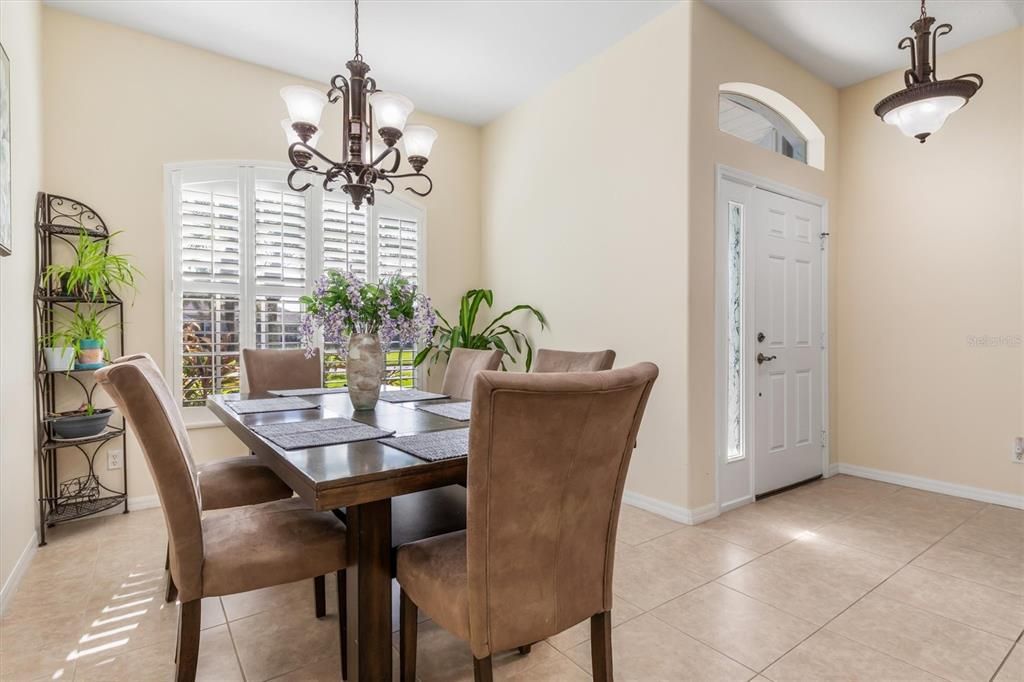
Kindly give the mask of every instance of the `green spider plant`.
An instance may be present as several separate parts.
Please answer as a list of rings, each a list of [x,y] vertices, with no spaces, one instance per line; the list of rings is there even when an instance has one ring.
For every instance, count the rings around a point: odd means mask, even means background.
[[[127,256],[108,253],[109,240],[120,232],[101,238],[91,237],[83,231],[80,235],[76,245],[74,262],[70,265],[52,264],[47,267],[42,276],[42,286],[48,285],[51,290],[72,295],[80,295],[86,299],[106,303],[108,295],[114,288],[133,291],[137,290],[136,279],[141,273],[129,260]]]
[[[486,303],[489,309],[493,304],[493,291],[488,289],[474,289],[467,292],[461,299],[458,324],[454,325],[448,322],[440,312],[436,311],[440,323],[435,328],[433,337],[418,353],[414,360],[414,366],[419,366],[429,358],[434,365],[441,357],[448,359],[453,348],[464,348],[480,350],[498,349],[504,352],[501,368],[506,370],[505,357],[515,362],[525,347],[525,365],[527,372],[532,367],[533,347],[525,332],[511,327],[501,321],[519,311],[527,311],[535,317],[543,329],[547,327],[547,321],[543,313],[533,306],[525,304],[516,305],[497,316],[481,332],[474,331],[482,304]]]

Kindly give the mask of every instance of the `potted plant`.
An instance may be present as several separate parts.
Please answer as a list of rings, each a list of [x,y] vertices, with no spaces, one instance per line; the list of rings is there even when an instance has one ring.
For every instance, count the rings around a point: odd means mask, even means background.
[[[89,401],[76,410],[54,414],[50,420],[52,435],[57,438],[70,439],[75,439],[91,437],[100,434],[107,426],[113,410],[106,408],[97,409]]]
[[[346,369],[350,398],[356,410],[373,409],[377,402],[384,373],[385,348],[397,341],[407,345],[428,340],[436,323],[430,300],[405,278],[397,275],[386,276],[376,283],[368,283],[353,273],[329,270],[317,282],[313,294],[301,297],[306,310],[302,320],[301,333],[309,355],[316,349],[314,334],[321,328],[325,343],[338,345],[340,357],[347,358]]]
[[[53,372],[66,372],[73,368],[76,355],[74,344],[74,339],[67,324],[55,325],[52,332],[40,338],[39,343],[43,353],[47,370]]]
[[[493,291],[488,289],[475,289],[469,291],[462,297],[457,325],[452,325],[436,310],[436,315],[442,323],[435,328],[428,343],[419,351],[414,360],[414,366],[419,366],[430,357],[432,365],[442,357],[447,360],[453,348],[465,348],[482,350],[499,349],[504,353],[501,368],[506,369],[505,356],[516,362],[518,354],[525,348],[525,367],[528,372],[532,365],[533,347],[528,337],[523,331],[511,327],[501,321],[519,311],[527,311],[533,315],[544,329],[548,325],[545,316],[535,307],[525,304],[516,305],[497,316],[481,331],[474,332],[482,303],[489,308],[493,305]]]
[[[90,237],[84,230],[79,236],[76,246],[74,260],[70,265],[52,264],[47,267],[42,276],[42,286],[47,287],[57,295],[83,298],[87,300],[106,303],[108,295],[116,289],[123,291],[129,290],[134,292],[137,288],[136,277],[142,273],[133,265],[125,255],[109,253],[110,239],[121,232],[116,232],[101,238]]]
[[[104,328],[101,319],[101,314],[89,308],[85,313],[76,304],[72,318],[66,333],[71,340],[77,359],[74,369],[93,369],[101,367],[105,364],[105,344],[106,334],[113,325]]]

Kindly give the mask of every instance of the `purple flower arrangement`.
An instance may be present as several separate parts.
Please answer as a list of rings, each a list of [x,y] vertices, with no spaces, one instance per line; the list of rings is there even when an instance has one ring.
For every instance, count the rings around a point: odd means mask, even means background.
[[[301,333],[308,357],[316,350],[315,335],[318,329],[322,330],[325,344],[336,346],[341,357],[347,357],[348,338],[355,333],[376,334],[385,350],[395,341],[404,345],[421,344],[430,340],[436,325],[436,317],[430,299],[405,278],[399,275],[384,275],[377,284],[368,282],[352,272],[329,270],[317,281],[312,294],[300,298],[306,310],[302,317]]]

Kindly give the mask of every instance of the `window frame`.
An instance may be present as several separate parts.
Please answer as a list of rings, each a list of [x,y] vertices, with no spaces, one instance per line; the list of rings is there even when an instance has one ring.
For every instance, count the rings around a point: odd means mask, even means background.
[[[255,190],[257,180],[284,181],[293,167],[283,162],[240,160],[212,160],[164,164],[165,235],[168,248],[165,256],[166,280],[164,311],[164,370],[176,402],[189,428],[219,427],[223,425],[206,406],[182,406],[182,375],[183,358],[181,347],[182,294],[185,288],[180,260],[182,238],[181,189],[183,183],[222,180],[230,180],[233,173],[239,184],[239,282],[238,291],[240,314],[239,350],[256,346],[255,304],[258,296],[299,296],[311,292],[313,285],[323,273],[323,250],[315,247],[323,242],[323,199],[328,193],[317,183],[304,192],[307,205],[306,246],[306,284],[304,288],[256,284],[253,254]],[[411,218],[417,222],[417,285],[421,291],[428,293],[426,246],[428,237],[427,212],[424,204],[408,196],[377,194],[375,206],[366,206],[367,278],[375,282],[379,275],[378,221],[381,213],[396,217]],[[232,286],[218,283],[204,283],[195,287],[201,291],[235,294]],[[415,383],[421,386],[426,377],[423,366],[415,369]],[[240,379],[241,390],[246,390],[244,370]],[[323,340],[318,334],[318,344],[323,352]]]

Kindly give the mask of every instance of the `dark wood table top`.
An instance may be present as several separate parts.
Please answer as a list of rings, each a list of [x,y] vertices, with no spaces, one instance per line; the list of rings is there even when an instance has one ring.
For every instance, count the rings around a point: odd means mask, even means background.
[[[320,409],[238,414],[225,404],[236,399],[273,397],[268,395],[216,396],[207,399],[207,406],[237,437],[314,509],[322,511],[378,500],[436,487],[466,482],[466,457],[434,462],[428,462],[373,440],[304,449],[286,450],[254,433],[250,427],[268,424],[342,417],[405,435],[455,428],[466,428],[468,424],[416,409],[417,403],[388,403],[380,400],[374,410],[354,411],[347,393],[300,396],[304,400],[320,405]]]

